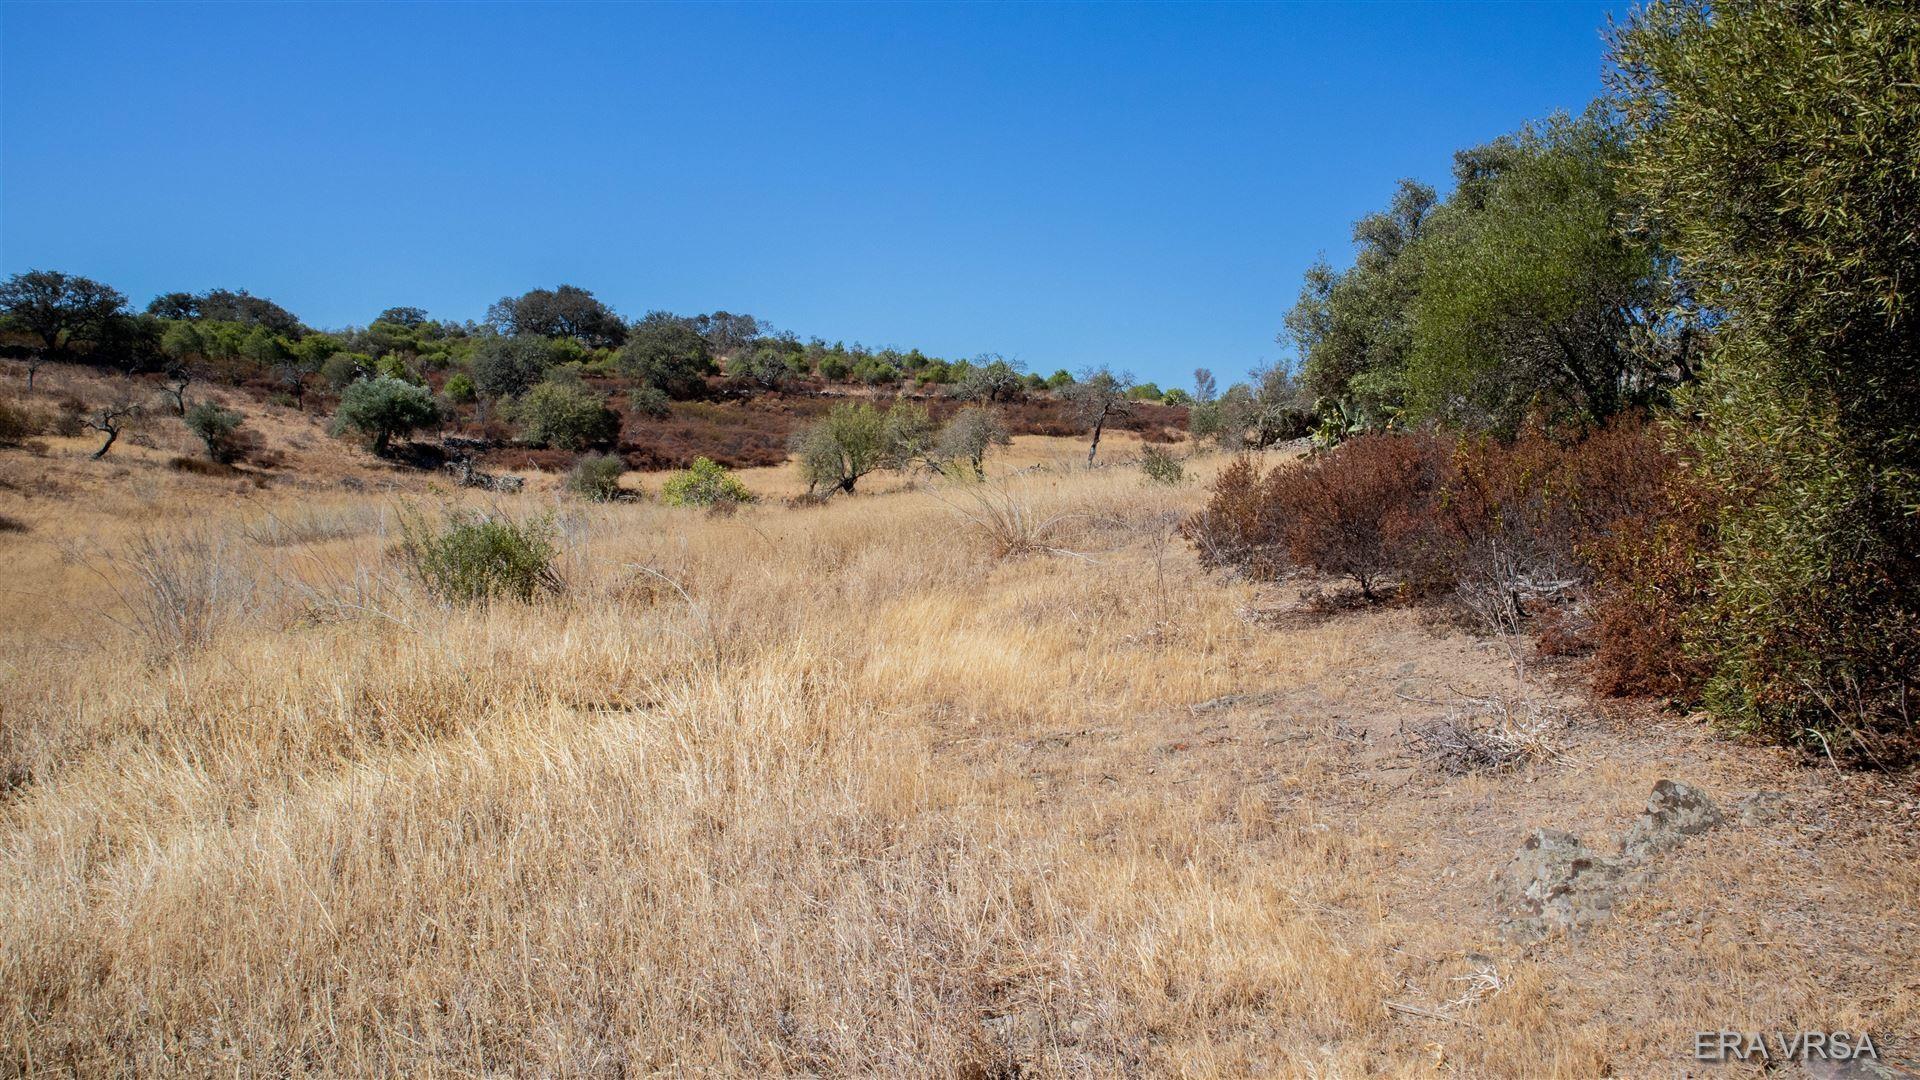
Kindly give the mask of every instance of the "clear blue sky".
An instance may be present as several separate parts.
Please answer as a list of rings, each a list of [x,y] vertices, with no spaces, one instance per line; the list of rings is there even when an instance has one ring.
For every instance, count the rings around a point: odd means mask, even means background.
[[[1107,362],[1174,386],[1202,364],[1230,377],[1284,352],[1273,340],[1306,266],[1321,252],[1346,261],[1351,219],[1384,203],[1399,176],[1444,182],[1452,152],[1557,109],[1577,110],[1599,90],[1607,4],[1162,6],[1030,5],[10,4],[0,12],[0,272],[56,267],[109,281],[141,305],[159,291],[248,287],[321,327],[365,322],[386,305],[416,304],[443,318],[478,318],[499,295],[567,282],[590,288],[630,318],[651,309],[748,311],[798,333],[961,356],[997,350],[1043,371]]]

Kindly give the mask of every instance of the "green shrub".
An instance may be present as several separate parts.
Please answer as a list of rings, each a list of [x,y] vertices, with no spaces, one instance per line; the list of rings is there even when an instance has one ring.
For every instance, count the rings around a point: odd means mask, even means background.
[[[328,356],[321,364],[320,375],[329,387],[337,391],[343,391],[356,382],[372,374],[372,359],[362,354],[346,352],[337,352]]]
[[[550,518],[543,517],[521,521],[451,510],[437,529],[416,514],[401,513],[402,552],[409,569],[434,597],[448,603],[473,603],[502,597],[528,601],[541,593],[559,593],[562,584],[554,567],[557,552],[553,542],[554,528]]]
[[[568,488],[577,494],[592,501],[609,501],[621,496],[622,491],[619,482],[625,470],[625,462],[616,455],[589,454],[582,457],[576,462],[568,477]]]
[[[1706,566],[1706,612],[1692,625],[1687,646],[1712,664],[1704,698],[1711,709],[1740,729],[1837,759],[1895,767],[1920,756],[1920,433],[1920,366],[1913,361],[1920,332],[1920,171],[1912,167],[1920,110],[1913,79],[1920,27],[1911,5],[1859,0],[1724,3],[1666,0],[1643,8],[1615,37],[1615,96],[1633,137],[1626,177],[1652,231],[1663,237],[1706,305],[1720,312],[1700,383],[1682,404],[1701,420],[1679,432],[1700,484],[1717,495]]]
[[[533,388],[514,405],[513,416],[524,426],[523,437],[533,445],[572,450],[609,444],[618,438],[620,427],[619,415],[607,408],[602,397],[578,381],[577,376],[571,381],[551,380]]]
[[[665,419],[671,415],[671,400],[667,394],[657,387],[649,385],[635,385],[631,391],[629,397],[629,411],[636,416],[642,416],[654,419]]]
[[[457,404],[465,404],[474,401],[477,395],[476,387],[471,377],[466,372],[456,372],[445,380],[442,390],[443,396],[450,402]]]
[[[1155,446],[1148,446],[1142,450],[1140,465],[1142,471],[1150,482],[1173,486],[1181,485],[1185,480],[1184,466],[1180,460],[1166,449]]]
[[[202,401],[188,409],[184,418],[185,426],[203,442],[209,459],[219,464],[229,464],[238,456],[240,445],[238,435],[245,418],[237,411],[226,409],[210,401]]]
[[[336,435],[354,433],[367,438],[375,454],[385,455],[393,437],[407,435],[418,429],[435,425],[441,420],[438,405],[426,389],[389,376],[357,381],[344,390],[331,428]]]
[[[723,467],[705,456],[695,460],[688,469],[673,475],[662,485],[661,502],[671,506],[710,506],[751,502],[755,498],[740,480]]]

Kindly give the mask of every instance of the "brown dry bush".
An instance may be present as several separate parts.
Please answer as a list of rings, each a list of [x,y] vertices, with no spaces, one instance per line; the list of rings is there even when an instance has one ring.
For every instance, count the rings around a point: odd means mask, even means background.
[[[1704,558],[1714,545],[1715,498],[1686,470],[1669,467],[1653,504],[1618,519],[1606,537],[1589,544],[1583,551],[1595,580],[1591,644],[1594,652],[1593,677],[1595,689],[1614,696],[1648,695],[1687,699],[1696,695],[1710,673],[1710,664],[1686,648],[1687,627],[1702,614],[1710,581]]]
[[[1508,443],[1484,437],[1463,439],[1450,461],[1441,496],[1433,503],[1442,558],[1453,574],[1458,598],[1490,628],[1504,633],[1549,629],[1554,651],[1569,651],[1580,637],[1583,614],[1566,610],[1563,602],[1579,603],[1581,585],[1594,579],[1593,562],[1628,522],[1659,512],[1673,461],[1644,421],[1619,420],[1579,439],[1556,438],[1535,424]],[[1543,628],[1537,617],[1553,612]]]
[[[1290,568],[1283,517],[1274,501],[1269,498],[1256,459],[1243,455],[1227,466],[1217,477],[1207,504],[1184,523],[1181,532],[1195,547],[1202,563],[1214,567],[1235,567],[1258,579],[1272,579]]]
[[[1275,466],[1263,478],[1252,458],[1241,458],[1220,473],[1208,504],[1182,527],[1207,564],[1236,566],[1257,577],[1270,578],[1295,565],[1353,579],[1368,599],[1376,599],[1378,587],[1393,579],[1416,591],[1425,591],[1435,576],[1434,496],[1444,478],[1450,446],[1445,439],[1426,433],[1369,435],[1354,439],[1328,454]]]
[[[1688,697],[1700,687],[1706,669],[1684,646],[1685,631],[1706,588],[1700,557],[1710,544],[1711,499],[1687,475],[1654,426],[1640,420],[1621,420],[1576,440],[1558,439],[1535,426],[1508,443],[1490,439],[1453,440],[1429,433],[1363,436],[1306,462],[1280,464],[1263,476],[1252,458],[1241,458],[1218,474],[1208,504],[1182,527],[1205,563],[1270,579],[1295,566],[1353,578],[1370,599],[1385,581],[1397,581],[1407,596],[1448,592],[1494,632],[1535,634],[1544,655],[1592,654],[1594,687],[1607,694]]]
[[[1443,437],[1423,433],[1366,435],[1347,442],[1333,452],[1307,460],[1296,467],[1279,469],[1267,479],[1272,498],[1286,510],[1288,546],[1293,560],[1322,572],[1352,578],[1367,599],[1376,599],[1376,588],[1393,579],[1412,591],[1426,591],[1445,569],[1437,565],[1434,498],[1446,476],[1450,445]]]

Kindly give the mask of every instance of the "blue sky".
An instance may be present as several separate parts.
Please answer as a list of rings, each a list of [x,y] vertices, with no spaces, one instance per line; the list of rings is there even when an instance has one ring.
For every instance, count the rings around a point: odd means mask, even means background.
[[[1107,362],[1174,386],[1203,364],[1229,377],[1285,353],[1273,338],[1315,255],[1347,260],[1351,220],[1385,202],[1398,176],[1444,182],[1452,152],[1557,109],[1576,110],[1600,90],[1606,4],[972,5],[6,4],[0,7],[0,272],[57,267],[114,283],[140,305],[160,291],[248,287],[322,327],[365,322],[387,305],[416,304],[443,318],[478,318],[499,295],[567,282],[592,289],[620,312],[746,310],[802,334],[960,356],[999,351],[1043,371]]]

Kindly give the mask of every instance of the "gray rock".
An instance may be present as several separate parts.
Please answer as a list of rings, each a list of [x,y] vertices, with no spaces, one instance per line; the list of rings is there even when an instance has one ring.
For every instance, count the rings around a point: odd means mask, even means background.
[[[1507,914],[1504,922],[1509,931],[1520,937],[1537,937],[1557,929],[1580,929],[1607,918],[1626,881],[1626,869],[1618,861],[1598,855],[1571,834],[1555,830],[1534,829],[1502,875],[1495,900]]]
[[[1722,823],[1726,816],[1703,791],[1686,783],[1664,779],[1657,782],[1643,814],[1622,836],[1620,841],[1623,857],[1638,862],[1679,847],[1687,837],[1700,834]]]
[[[1621,855],[1609,858],[1596,853],[1571,834],[1554,830],[1534,830],[1500,876],[1496,897],[1508,932],[1523,938],[1538,937],[1557,929],[1577,930],[1606,919],[1624,891],[1643,884],[1653,876],[1646,864],[1655,856],[1674,850],[1688,839],[1721,824],[1726,816],[1703,791],[1685,783],[1664,779],[1657,783],[1643,813],[1620,838]]]

